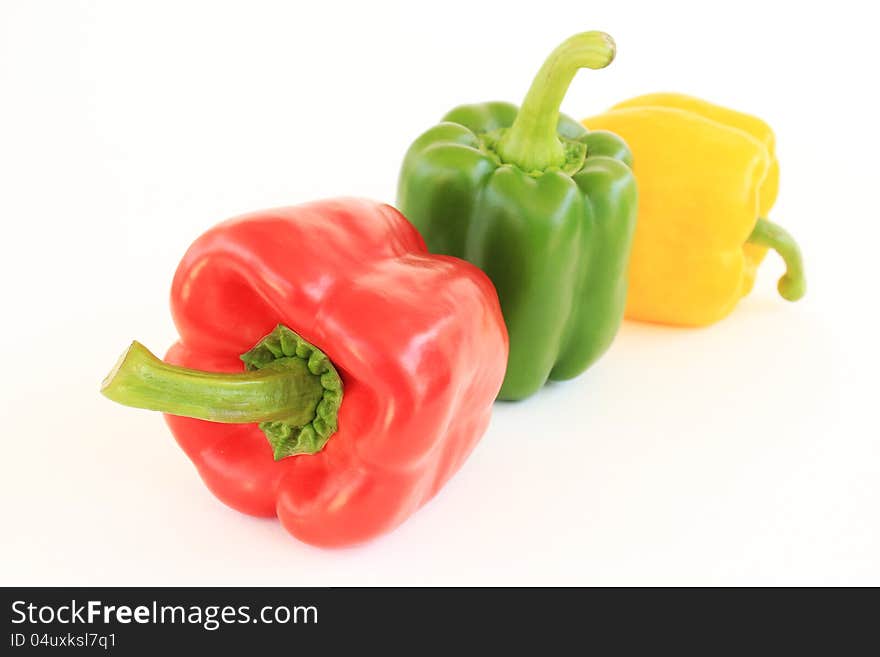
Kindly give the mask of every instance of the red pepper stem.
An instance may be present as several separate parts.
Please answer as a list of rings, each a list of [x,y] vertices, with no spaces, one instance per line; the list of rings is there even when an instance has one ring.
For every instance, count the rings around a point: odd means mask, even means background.
[[[223,423],[248,423],[284,420],[300,425],[306,424],[315,418],[315,409],[323,394],[320,378],[309,372],[306,361],[295,359],[288,360],[283,368],[257,370],[238,373],[214,373],[185,368],[163,362],[140,343],[135,340],[102,383],[101,392],[113,401],[128,406]]]
[[[561,167],[566,162],[565,150],[557,135],[557,128],[561,103],[572,80],[580,68],[600,69],[609,65],[614,58],[616,49],[614,41],[607,33],[592,30],[572,36],[556,48],[546,60],[536,76],[511,127],[502,136],[497,146],[497,151],[503,162],[513,164],[526,171],[542,171],[551,167]]]
[[[237,373],[217,373],[190,369],[163,362],[137,341],[132,344],[102,383],[101,392],[110,399],[125,405],[221,423],[258,423],[270,444],[276,460],[298,454],[314,454],[321,450],[337,429],[338,415],[343,396],[342,380],[329,358],[319,349],[283,325],[278,326],[240,357],[248,371]]]
[[[777,287],[780,295],[788,301],[796,301],[805,295],[806,283],[802,255],[795,239],[784,228],[764,218],[759,218],[748,240],[749,243],[767,247],[775,250],[783,259],[786,265],[786,273],[779,279]]]

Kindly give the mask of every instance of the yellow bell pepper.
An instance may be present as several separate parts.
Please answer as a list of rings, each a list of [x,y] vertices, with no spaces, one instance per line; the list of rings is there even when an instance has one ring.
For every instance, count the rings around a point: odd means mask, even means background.
[[[775,249],[786,261],[787,271],[777,286],[782,297],[794,302],[806,292],[800,251],[790,235],[766,218],[777,196],[779,168],[774,149],[774,136],[769,126],[758,118],[680,94],[660,93],[641,96],[622,102],[605,113],[582,121],[589,130],[606,130],[623,137],[632,151],[640,201],[630,264],[626,318],[676,325],[695,326],[708,325],[726,316],[752,288],[758,266],[769,248]]]

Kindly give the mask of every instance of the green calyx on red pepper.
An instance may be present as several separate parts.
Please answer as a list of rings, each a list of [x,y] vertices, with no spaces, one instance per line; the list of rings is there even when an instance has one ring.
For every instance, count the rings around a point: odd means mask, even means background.
[[[326,355],[285,326],[280,325],[240,357],[248,371],[240,373],[219,373],[188,369],[163,362],[137,341],[133,342],[101,385],[101,393],[112,400],[128,406],[223,423],[242,423],[257,422],[271,445],[275,460],[298,454],[314,454],[321,450],[337,428],[337,417],[343,394],[341,379]]]
[[[551,53],[535,78],[520,109],[508,103],[493,102],[456,107],[414,142],[403,161],[398,188],[398,206],[423,234],[431,252],[459,256],[477,265],[494,281],[510,337],[510,355],[500,399],[521,399],[537,391],[547,380],[569,379],[583,372],[608,348],[622,321],[627,285],[627,267],[635,225],[637,192],[630,151],[620,138],[608,132],[588,131],[558,110],[577,69],[606,67],[615,56],[614,42],[603,32],[588,32],[572,36]]]

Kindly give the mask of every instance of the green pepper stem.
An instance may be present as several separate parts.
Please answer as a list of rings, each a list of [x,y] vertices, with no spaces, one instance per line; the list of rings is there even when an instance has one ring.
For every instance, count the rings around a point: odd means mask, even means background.
[[[565,151],[557,135],[557,127],[561,103],[574,76],[580,68],[601,69],[610,64],[615,55],[615,43],[607,33],[592,30],[572,36],[555,49],[546,60],[536,76],[511,127],[501,138],[496,149],[502,161],[511,163],[526,171],[544,170],[550,167],[561,167],[565,161]]]
[[[110,399],[123,405],[224,423],[248,423],[284,420],[295,425],[306,425],[314,419],[317,405],[324,393],[320,378],[309,371],[306,361],[298,359],[286,359],[277,367],[237,373],[214,373],[180,367],[163,362],[135,340],[101,384],[101,392]]]
[[[788,301],[796,301],[804,295],[806,290],[806,284],[803,265],[802,255],[794,238],[782,227],[764,218],[759,218],[747,242],[774,249],[783,259],[786,265],[786,273],[779,279],[777,288],[781,296]]]

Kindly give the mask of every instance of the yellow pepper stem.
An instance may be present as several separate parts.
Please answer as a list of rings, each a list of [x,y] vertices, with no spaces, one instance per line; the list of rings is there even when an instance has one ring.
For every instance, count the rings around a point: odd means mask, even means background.
[[[759,218],[747,242],[773,249],[781,256],[786,265],[786,273],[779,280],[777,288],[781,296],[788,301],[797,301],[805,294],[806,288],[802,256],[801,252],[794,238],[782,227],[764,218]]]

